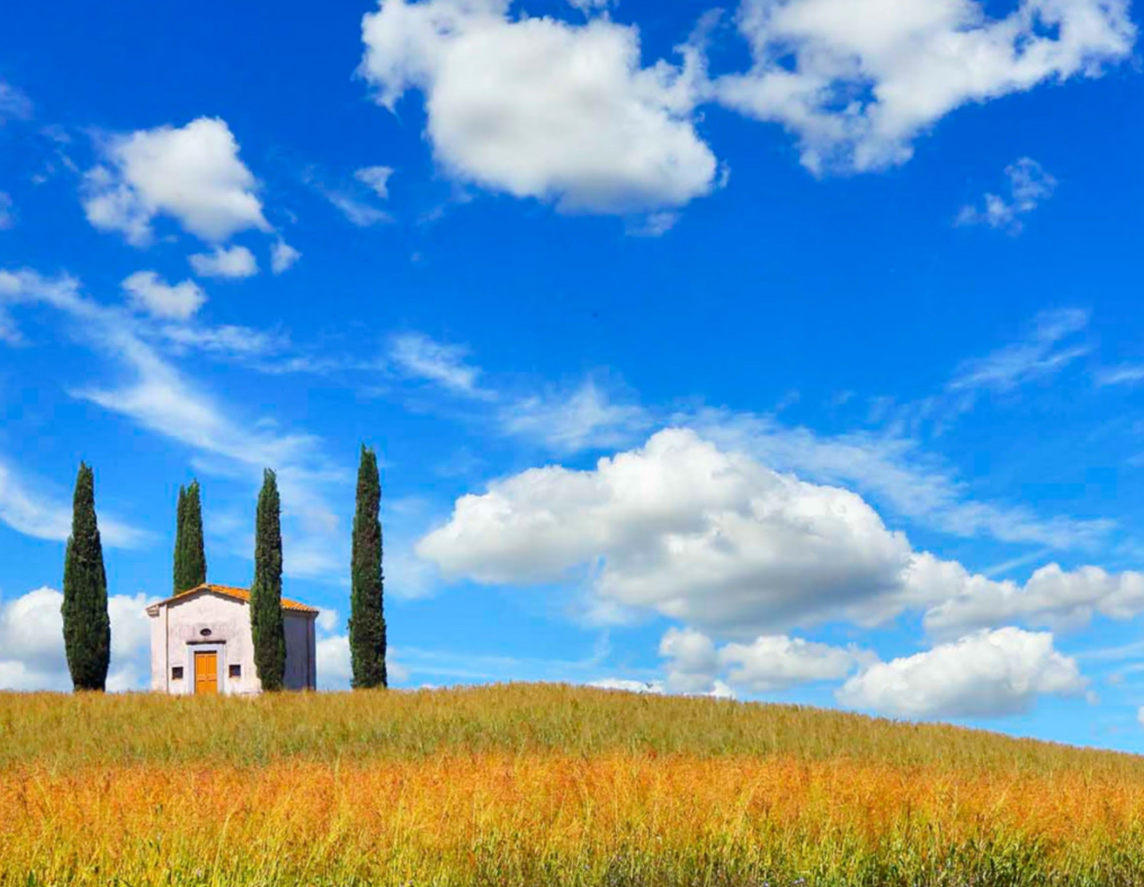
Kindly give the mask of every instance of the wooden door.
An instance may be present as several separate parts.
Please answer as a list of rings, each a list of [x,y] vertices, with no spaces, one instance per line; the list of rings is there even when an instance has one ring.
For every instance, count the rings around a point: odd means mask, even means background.
[[[218,694],[218,653],[214,651],[197,651],[195,655],[195,694]]]

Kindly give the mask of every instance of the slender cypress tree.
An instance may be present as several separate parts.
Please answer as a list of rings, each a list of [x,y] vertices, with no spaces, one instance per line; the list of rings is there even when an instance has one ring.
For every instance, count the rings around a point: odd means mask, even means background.
[[[255,576],[251,591],[251,620],[256,670],[264,691],[277,691],[283,689],[286,653],[284,626],[281,603],[282,549],[280,514],[280,502],[275,473],[268,469],[264,472],[264,482],[259,495],[256,520]]]
[[[106,576],[94,502],[94,484],[92,469],[81,462],[74,491],[72,532],[67,544],[63,584],[63,602],[61,608],[65,649],[70,674],[76,690],[104,690],[109,667],[111,633],[107,597]]]
[[[197,480],[193,480],[186,493],[186,507],[184,533],[184,579],[187,588],[196,588],[206,583],[207,569],[204,544],[200,486]]]
[[[383,607],[382,532],[379,516],[381,489],[376,454],[362,445],[356,496],[356,509],[353,527],[351,593],[351,615],[349,621],[349,642],[352,664],[352,687],[357,688],[387,687],[386,656],[386,626]]]
[[[177,509],[177,525],[174,558],[174,594],[202,586],[206,581],[206,567],[201,509],[200,487],[196,479],[188,488],[180,487]]]
[[[185,535],[186,513],[186,490],[184,486],[180,486],[177,500],[175,544],[173,558],[173,593],[178,594],[190,587],[185,584]]]

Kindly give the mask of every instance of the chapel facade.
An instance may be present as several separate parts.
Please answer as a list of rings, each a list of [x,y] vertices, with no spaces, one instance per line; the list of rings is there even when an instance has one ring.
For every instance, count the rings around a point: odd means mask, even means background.
[[[150,618],[151,636],[151,690],[176,695],[253,695],[262,690],[255,666],[250,614],[250,592],[246,589],[209,584],[204,584],[149,606],[146,611]],[[286,645],[285,689],[312,690],[316,688],[316,658],[315,625],[319,610],[296,601],[282,599]]]

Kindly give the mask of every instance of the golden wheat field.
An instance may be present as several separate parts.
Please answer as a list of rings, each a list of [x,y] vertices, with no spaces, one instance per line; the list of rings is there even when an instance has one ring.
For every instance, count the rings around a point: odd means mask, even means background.
[[[0,694],[0,885],[108,884],[235,885],[724,885],[1144,885],[1144,758],[1013,739],[950,727],[909,725],[814,709],[674,698],[655,698],[555,685],[505,685],[466,690],[287,695],[251,699]]]

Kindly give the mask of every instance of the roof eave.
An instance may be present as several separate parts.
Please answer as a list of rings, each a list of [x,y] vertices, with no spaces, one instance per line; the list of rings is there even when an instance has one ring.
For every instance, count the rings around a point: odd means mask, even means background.
[[[249,605],[248,599],[229,592],[227,587],[205,584],[195,588],[184,591],[156,603],[147,608],[149,613],[152,607],[156,609],[153,615],[157,615],[159,608],[178,602],[186,601],[198,594],[210,593],[244,605]],[[315,618],[319,615],[320,610],[301,603],[291,601],[292,606],[282,606],[283,611],[289,613],[295,613]]]

